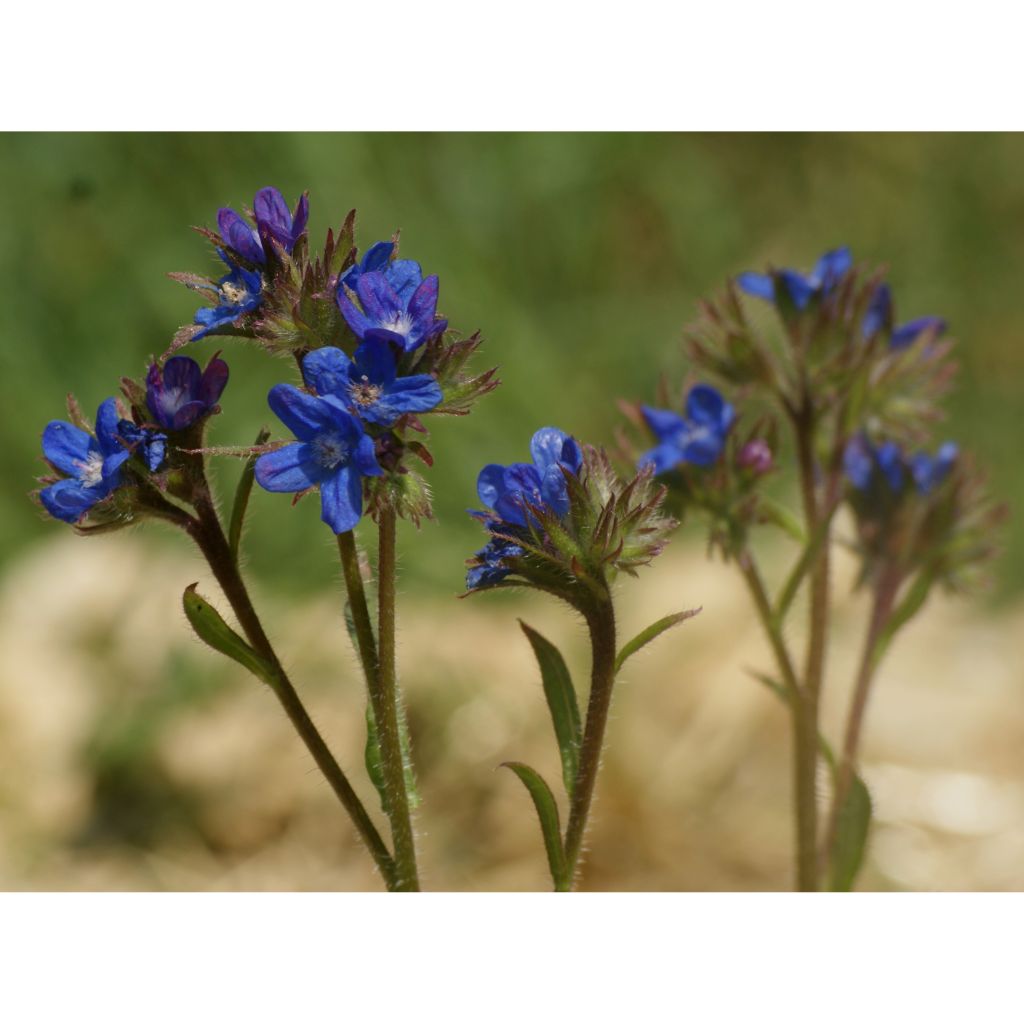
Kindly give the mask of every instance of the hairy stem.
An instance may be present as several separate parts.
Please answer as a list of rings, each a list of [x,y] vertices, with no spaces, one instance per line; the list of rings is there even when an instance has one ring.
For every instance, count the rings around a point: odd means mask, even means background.
[[[349,816],[366,844],[389,889],[395,885],[395,865],[387,848],[359,798],[313,722],[275,652],[255,611],[208,492],[196,497],[195,507],[198,516],[186,528],[201,550],[231,606],[246,637],[254,649],[273,666],[275,681],[274,691],[293,726]]]
[[[592,672],[587,714],[577,773],[573,790],[565,842],[566,879],[563,891],[571,889],[574,883],[600,762],[601,753],[615,675],[616,633],[614,610],[610,594],[606,592],[587,616],[592,652]]]
[[[379,542],[378,557],[378,672],[376,682],[380,697],[374,706],[387,798],[387,808],[391,824],[395,855],[397,886],[398,891],[419,891],[419,884],[415,846],[399,725],[400,707],[396,668],[395,631],[396,579],[396,516],[393,508],[385,504],[378,515]]]

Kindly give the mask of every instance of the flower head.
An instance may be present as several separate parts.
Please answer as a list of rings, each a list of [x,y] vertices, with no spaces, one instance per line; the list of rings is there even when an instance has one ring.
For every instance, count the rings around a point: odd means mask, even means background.
[[[292,252],[297,241],[305,231],[308,218],[308,196],[303,194],[296,205],[294,213],[290,212],[282,194],[276,188],[266,187],[257,192],[254,202],[255,227],[233,209],[224,207],[218,210],[217,218],[218,228],[225,243],[240,256],[254,264],[266,265],[266,239],[272,239],[288,253]]]
[[[305,356],[301,367],[305,383],[319,395],[335,397],[351,412],[366,422],[389,427],[403,414],[430,411],[443,400],[442,389],[429,373],[397,377],[395,354],[391,343],[377,338],[369,338],[358,346],[352,358],[338,348],[328,347],[316,349]]]
[[[770,446],[764,438],[755,437],[745,443],[740,450],[737,457],[737,463],[741,468],[749,470],[757,476],[768,472],[773,468],[773,454]]]
[[[924,333],[931,332],[937,337],[945,332],[947,325],[945,320],[936,316],[928,316],[917,318],[902,325],[892,328],[893,315],[891,290],[887,284],[881,284],[875,291],[865,313],[862,325],[862,332],[865,338],[870,338],[882,330],[891,329],[890,340],[890,348],[898,350],[909,347]]]
[[[466,574],[466,589],[471,590],[486,585],[500,582],[513,571],[506,560],[520,557],[525,553],[523,548],[510,540],[499,537],[492,537],[485,546],[474,555],[475,564],[470,566]]]
[[[271,389],[267,400],[271,409],[295,434],[297,441],[259,457],[255,466],[255,479],[264,489],[274,492],[301,492],[319,486],[322,506],[322,519],[338,534],[355,528],[362,514],[362,480],[364,476],[381,476],[382,471],[375,457],[373,440],[365,433],[359,420],[348,412],[337,398],[311,396],[290,385],[280,384]]]
[[[438,279],[435,274],[417,283],[418,265],[413,264],[416,272],[411,275],[392,271],[374,270],[358,273],[355,291],[362,308],[357,307],[346,291],[344,281],[338,283],[337,302],[348,325],[356,336],[364,341],[375,338],[396,343],[406,351],[412,351],[447,328],[447,320],[436,316],[438,293]],[[396,261],[406,265],[412,261]]]
[[[562,517],[569,509],[565,471],[577,475],[582,465],[582,452],[576,440],[555,427],[545,427],[534,433],[530,446],[533,463],[516,463],[506,466],[491,464],[485,466],[478,476],[477,491],[481,502],[495,513],[499,521],[525,528],[530,513],[528,506],[548,509]]]
[[[133,453],[123,442],[119,431],[120,419],[114,398],[109,398],[101,404],[97,413],[95,436],[65,421],[51,421],[42,434],[42,447],[45,458],[57,472],[64,474],[64,478],[43,489],[39,494],[40,501],[51,516],[69,523],[76,523],[96,504],[112,493],[121,484],[121,468]]]
[[[883,484],[891,496],[900,496],[908,482],[912,481],[920,495],[927,496],[949,473],[959,456],[956,443],[948,442],[941,446],[935,456],[921,451],[907,457],[897,443],[889,441],[874,445],[861,433],[848,443],[844,453],[844,471],[856,491],[869,492]]]
[[[357,292],[359,278],[370,272],[382,272],[401,302],[406,304],[423,280],[422,270],[419,263],[413,260],[391,259],[395,249],[395,242],[380,241],[371,246],[364,255],[361,261],[348,269],[340,278],[340,283],[353,292]]]
[[[155,363],[149,369],[146,380],[146,403],[156,422],[167,430],[180,431],[186,429],[214,409],[227,383],[229,371],[226,362],[214,356],[203,372],[195,360],[182,356],[176,356],[167,360],[162,368]]]
[[[791,269],[784,269],[774,274],[744,272],[737,277],[736,282],[741,289],[749,294],[767,301],[777,302],[779,285],[797,310],[804,310],[814,298],[826,298],[832,293],[839,282],[852,266],[852,256],[848,247],[841,247],[827,252],[820,257],[810,275]]]
[[[219,328],[232,323],[259,306],[262,298],[262,279],[260,274],[249,271],[234,263],[223,249],[217,252],[229,269],[229,273],[220,279],[216,286],[203,286],[216,297],[216,306],[204,307],[195,312],[194,322],[203,328],[192,336],[192,340],[198,340]]]
[[[686,400],[685,417],[671,411],[641,406],[643,418],[659,442],[639,459],[639,467],[653,466],[655,474],[661,474],[685,463],[704,467],[713,465],[720,457],[725,445],[726,438],[735,418],[734,409],[715,388],[708,385],[696,385],[690,391]]]
[[[127,419],[121,419],[118,425],[118,433],[128,447],[130,452],[139,454],[151,473],[156,472],[163,463],[166,453],[167,436],[163,433],[148,427],[138,425]]]

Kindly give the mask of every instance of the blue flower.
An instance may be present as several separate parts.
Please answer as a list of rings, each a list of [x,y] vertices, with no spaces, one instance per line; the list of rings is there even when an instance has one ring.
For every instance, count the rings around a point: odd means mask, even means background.
[[[389,427],[403,414],[429,411],[442,402],[443,394],[438,382],[429,373],[397,377],[395,356],[391,343],[376,338],[371,338],[359,344],[352,359],[339,348],[325,347],[309,352],[302,362],[304,382],[320,396],[335,396],[351,412],[367,422]]]
[[[894,495],[900,494],[911,479],[920,495],[926,496],[948,475],[958,455],[958,447],[952,442],[944,443],[934,457],[922,452],[906,457],[897,443],[889,441],[874,446],[864,435],[857,435],[848,443],[844,453],[844,469],[848,478],[858,491],[868,491],[876,480],[884,482],[889,492]]]
[[[403,278],[394,282],[403,289],[401,294],[384,271],[372,270],[359,273],[356,283],[356,293],[362,306],[361,310],[351,301],[342,283],[338,286],[337,301],[345,320],[355,335],[362,340],[376,338],[397,343],[406,351],[412,351],[447,328],[447,320],[436,317],[438,293],[438,277],[433,275],[419,282],[410,293],[409,287],[414,278]]]
[[[685,463],[705,467],[713,465],[721,456],[729,430],[735,418],[734,409],[715,388],[707,385],[695,385],[687,396],[685,417],[671,411],[642,406],[642,413],[647,424],[658,440],[658,444],[639,458],[639,467],[653,466],[655,474],[661,474]]]
[[[162,370],[156,363],[151,366],[147,375],[146,402],[156,422],[167,430],[180,431],[191,426],[215,407],[227,383],[229,372],[227,364],[216,356],[211,359],[205,371],[201,371],[199,364],[189,357],[176,356],[167,360]]]
[[[70,523],[76,523],[96,504],[113,492],[121,484],[121,467],[132,453],[122,442],[119,430],[119,416],[114,398],[109,398],[101,404],[97,413],[95,437],[71,424],[61,421],[51,421],[42,434],[42,446],[45,459],[66,478],[43,489],[38,496],[50,516]]]
[[[582,467],[582,452],[576,440],[555,427],[545,427],[534,433],[530,447],[533,463],[516,463],[506,466],[491,464],[484,467],[478,476],[477,491],[481,502],[495,513],[498,520],[519,527],[527,527],[528,505],[549,509],[559,516],[564,516],[570,508],[564,470],[577,475]]]
[[[480,586],[499,582],[507,576],[512,570],[504,564],[506,559],[520,557],[525,553],[523,548],[509,540],[493,536],[484,547],[474,555],[479,564],[472,565],[466,572],[466,587],[471,590]]]
[[[217,217],[218,228],[225,243],[240,256],[252,263],[262,265],[266,263],[266,239],[272,239],[287,252],[291,253],[300,236],[305,232],[308,216],[308,196],[304,193],[297,203],[294,214],[290,212],[282,194],[276,188],[266,187],[257,192],[254,201],[255,228],[232,208],[222,208],[218,210]]]
[[[216,307],[203,307],[196,312],[194,322],[202,326],[202,330],[193,335],[192,340],[198,340],[219,328],[232,323],[245,314],[257,308],[262,300],[262,279],[260,274],[248,271],[232,262],[225,250],[218,250],[219,255],[229,269],[229,273],[219,280],[216,287],[203,286],[217,297]]]
[[[380,241],[376,243],[368,249],[359,263],[349,268],[340,278],[340,284],[354,292],[358,292],[358,282],[361,276],[370,272],[382,272],[402,303],[406,304],[423,280],[420,264],[412,260],[391,260],[395,247],[395,242]],[[344,294],[343,289],[339,289],[339,293]]]
[[[781,284],[795,307],[799,310],[805,309],[813,298],[827,298],[852,266],[852,256],[849,248],[844,246],[822,254],[809,276],[792,269],[784,269],[773,275],[745,271],[737,277],[736,282],[741,289],[751,295],[772,302],[776,302],[776,283]]]
[[[148,427],[139,426],[127,419],[121,419],[118,425],[118,431],[131,452],[139,454],[142,458],[150,472],[156,472],[163,463],[166,453],[167,435]]]
[[[336,398],[311,396],[290,385],[280,384],[271,389],[268,399],[271,410],[296,434],[297,442],[260,456],[255,465],[255,479],[265,489],[272,492],[300,492],[319,486],[323,520],[338,534],[349,531],[358,523],[362,512],[362,477],[384,474],[376,460],[373,440],[365,433],[359,420],[350,414]]]
[[[883,329],[890,328],[892,323],[892,299],[891,290],[888,285],[882,284],[877,288],[865,313],[862,325],[863,336],[868,339]],[[911,346],[924,332],[933,332],[936,337],[942,334],[946,329],[947,325],[944,319],[934,316],[926,316],[914,320],[893,329],[890,338],[890,349],[901,349]]]

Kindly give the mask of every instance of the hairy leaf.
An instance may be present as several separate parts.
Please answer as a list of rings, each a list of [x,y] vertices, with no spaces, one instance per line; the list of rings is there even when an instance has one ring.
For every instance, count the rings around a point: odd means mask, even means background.
[[[567,883],[565,858],[562,843],[558,810],[553,794],[544,779],[532,768],[522,762],[505,762],[500,766],[509,768],[520,778],[533,800],[540,823],[548,858],[550,873],[556,889],[560,889]]]
[[[697,615],[702,609],[696,608],[668,615],[648,626],[622,647],[616,658],[615,665],[615,673],[620,670],[625,661],[667,630]]]

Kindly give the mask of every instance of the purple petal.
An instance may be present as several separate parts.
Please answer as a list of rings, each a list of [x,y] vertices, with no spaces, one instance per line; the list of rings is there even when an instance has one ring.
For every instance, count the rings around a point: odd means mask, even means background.
[[[336,300],[346,322],[354,334],[361,339],[365,337],[371,326],[370,322],[363,312],[358,309],[345,293],[343,287],[340,283],[336,295]]]
[[[351,360],[343,351],[335,347],[323,347],[310,352],[303,358],[302,371],[304,382],[319,395],[334,395],[347,399],[350,375]]]
[[[227,384],[229,375],[229,368],[225,361],[215,357],[208,364],[201,378],[198,394],[200,400],[209,408],[215,405],[219,400]]]
[[[360,276],[357,285],[357,293],[367,317],[375,324],[380,324],[394,321],[404,310],[397,296],[382,272],[369,272]]]
[[[432,323],[435,315],[439,292],[439,280],[437,275],[431,275],[418,286],[408,302],[408,311],[414,322],[418,324],[423,323],[428,324]]]
[[[81,464],[87,460],[91,451],[96,451],[95,442],[91,436],[74,425],[61,421],[51,421],[42,434],[42,446],[45,457],[57,470],[68,475],[77,477],[81,471]]]
[[[235,211],[230,208],[221,208],[217,215],[218,229],[225,243],[238,254],[254,263],[261,264],[265,263],[265,254],[256,230]]]
[[[321,519],[337,534],[347,532],[353,529],[361,519],[362,501],[362,477],[350,467],[343,467],[322,483],[320,488],[322,511]]]
[[[257,460],[255,466],[255,479],[265,490],[273,492],[295,492],[304,490],[321,482],[328,472],[315,458],[310,445],[303,443],[294,443],[262,455]]]
[[[257,192],[254,199],[253,209],[258,224],[267,226],[275,236],[285,237],[290,235],[292,224],[292,217],[286,202],[280,191],[274,187],[264,187]]]
[[[201,399],[185,403],[172,413],[169,422],[165,422],[165,418],[157,417],[159,423],[171,430],[178,431],[188,428],[207,412],[209,407]]]
[[[181,356],[175,356],[167,360],[164,366],[162,376],[162,389],[166,392],[176,391],[187,400],[196,399],[199,395],[202,378],[202,371],[198,363],[189,357]]]
[[[292,217],[291,234],[293,243],[304,233],[308,221],[309,209],[308,193],[303,193],[296,205],[294,213]]]

